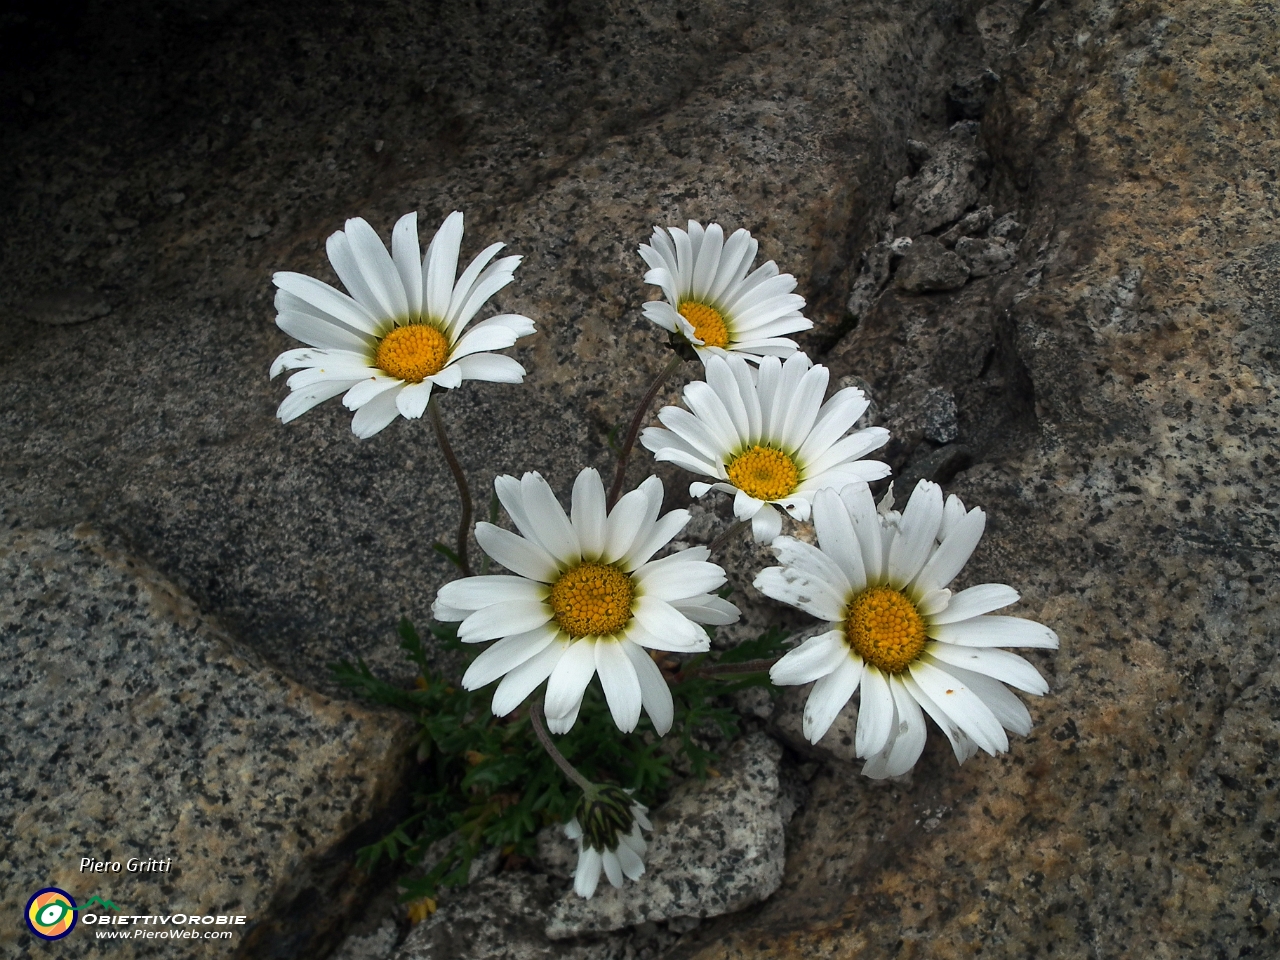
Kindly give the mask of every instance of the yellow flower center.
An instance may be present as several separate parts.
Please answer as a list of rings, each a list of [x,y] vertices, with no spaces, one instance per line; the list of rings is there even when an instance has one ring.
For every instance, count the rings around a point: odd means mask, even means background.
[[[793,459],[785,453],[776,449],[755,445],[736,456],[726,467],[728,477],[734,486],[759,500],[772,501],[786,496],[794,491],[799,482],[799,471]]]
[[[693,301],[686,301],[681,303],[678,309],[679,314],[689,321],[694,329],[694,335],[708,346],[724,348],[729,344],[729,333],[724,319],[721,313],[708,305]]]
[[[549,602],[559,626],[573,638],[588,636],[608,636],[618,633],[630,621],[634,590],[630,576],[612,566],[588,562],[564,573],[551,588]]]
[[[901,673],[921,655],[926,643],[925,626],[913,603],[897,590],[886,587],[873,587],[861,593],[849,604],[846,612],[845,633],[850,646],[867,662],[886,672]]]
[[[395,328],[379,342],[374,360],[375,365],[392,376],[413,383],[419,383],[440,371],[448,360],[450,347],[447,336],[435,327],[427,324],[414,323]]]

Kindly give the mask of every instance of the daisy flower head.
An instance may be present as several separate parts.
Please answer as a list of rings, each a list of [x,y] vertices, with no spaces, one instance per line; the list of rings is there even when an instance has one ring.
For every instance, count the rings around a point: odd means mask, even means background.
[[[362,439],[378,433],[398,416],[418,419],[427,408],[433,387],[456,388],[465,380],[519,383],[526,372],[514,359],[487,351],[504,349],[536,329],[528,317],[512,314],[495,315],[467,329],[469,323],[486,301],[511,281],[520,256],[491,260],[505,244],[495,243],[480,253],[455,281],[463,230],[463,213],[454,211],[445,220],[421,258],[415,213],[406,214],[394,226],[390,254],[372,227],[362,218],[351,219],[327,241],[328,258],[349,295],[319,280],[294,272],[275,273],[277,325],[291,336],[309,345],[280,353],[271,367],[271,378],[288,369],[300,370],[287,380],[292,392],[279,406],[276,416],[287,423],[326,399],[345,393],[344,406],[355,411],[351,430]]]
[[[926,740],[925,713],[945,732],[961,764],[980,748],[993,755],[1008,750],[1007,730],[1026,736],[1032,722],[1026,707],[1004,684],[1040,696],[1049,689],[1031,663],[999,646],[1057,649],[1058,637],[1050,628],[1028,619],[990,614],[1020,599],[1015,589],[1003,584],[981,584],[953,594],[948,588],[976,548],[986,523],[982,509],[967,510],[956,495],[944,499],[939,485],[921,480],[903,511],[878,510],[865,483],[819,492],[813,504],[818,547],[782,536],[771,545],[782,565],[763,570],[753,584],[765,594],[828,621],[831,630],[807,640],[781,658],[770,671],[771,681],[782,686],[814,683],[803,713],[803,733],[816,744],[855,691],[861,687],[855,742],[857,755],[867,759],[862,773],[878,779],[904,774],[915,765]]]
[[[735,494],[734,511],[738,520],[751,520],[756,542],[769,542],[781,532],[780,508],[801,522],[808,520],[814,495],[821,489],[883,478],[891,472],[884,462],[859,459],[888,442],[888,431],[876,426],[846,434],[870,404],[859,388],[845,388],[823,403],[829,371],[798,352],[783,362],[774,356],[761,359],[758,371],[739,356],[711,357],[706,364],[706,380],[689,383],[684,390],[685,409],[667,406],[657,415],[666,428],[646,427],[640,441],[660,461],[669,461],[714,480],[690,485],[691,496],[700,497],[712,490]]]
[[[597,888],[602,870],[615,889],[622,886],[624,876],[635,881],[645,872],[644,858],[647,846],[640,830],[653,831],[647,816],[647,807],[632,801],[628,793],[617,787],[605,785],[596,787],[595,796],[585,795],[579,803],[574,818],[564,827],[566,836],[578,843],[579,858],[574,880],[575,893],[584,898],[590,898]]]
[[[814,324],[800,313],[806,302],[793,292],[797,282],[791,274],[782,274],[772,260],[751,271],[759,244],[745,228],[735,231],[726,242],[722,226],[714,223],[705,228],[690,219],[687,230],[655,227],[650,243],[640,245],[639,253],[650,268],[644,281],[662,288],[667,300],[647,302],[643,308],[646,317],[663,328],[686,339],[705,363],[710,357],[738,353],[753,359],[768,355],[786,357],[796,352],[799,346],[784,335],[810,329]]]
[[[568,515],[539,473],[495,478],[496,493],[520,534],[484,522],[476,525],[476,539],[488,555],[513,575],[476,576],[450,582],[440,589],[432,612],[439,621],[460,621],[459,640],[474,643],[499,640],[480,654],[465,673],[462,686],[471,691],[501,678],[491,705],[495,716],[507,715],[546,680],[545,711],[550,731],[565,734],[576,721],[586,687],[597,672],[614,720],[622,732],[634,730],[643,707],[659,734],[666,734],[673,720],[673,700],[665,679],[645,649],[690,653],[708,651],[710,639],[701,624],[726,625],[739,619],[737,607],[711,593],[726,581],[724,570],[710,561],[707,547],[693,547],[656,560],[651,559],[683,529],[690,517],[688,510],[675,510],[659,517],[664,491],[658,478],[649,478],[606,511],[604,487],[597,471],[588,467],[577,476]]]

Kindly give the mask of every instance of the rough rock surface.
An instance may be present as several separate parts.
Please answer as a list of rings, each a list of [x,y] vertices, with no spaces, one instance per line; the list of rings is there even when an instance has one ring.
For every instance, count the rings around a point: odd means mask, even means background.
[[[876,786],[833,764],[810,780],[811,799],[792,826],[785,883],[763,906],[687,933],[671,958],[840,957],[1267,956],[1280,918],[1275,842],[1276,320],[1277,4],[1272,0],[935,0],[514,5],[305,3],[198,5],[222,13],[200,21],[146,0],[88,4],[80,35],[51,44],[8,45],[0,97],[6,165],[0,341],[0,501],[6,528],[95,523],[126,541],[255,649],[307,683],[325,684],[324,663],[359,653],[384,672],[397,668],[393,623],[402,612],[421,620],[446,569],[429,548],[457,523],[449,479],[422,424],[396,423],[374,443],[349,438],[349,415],[332,402],[283,429],[271,417],[283,390],[264,381],[270,359],[289,344],[270,324],[269,271],[290,268],[328,277],[322,242],[349,215],[366,215],[383,232],[409,208],[430,225],[456,207],[468,212],[467,254],[501,237],[527,260],[496,306],[534,315],[542,333],[516,354],[531,371],[525,387],[467,387],[444,402],[481,503],[493,472],[543,469],[563,491],[581,465],[608,466],[607,437],[665,357],[638,309],[645,297],[635,248],[652,226],[692,216],[756,230],[764,253],[797,275],[818,327],[800,340],[836,374],[867,379],[883,412],[917,410],[931,388],[955,397],[956,441],[897,437],[885,456],[905,478],[949,463],[948,489],[987,509],[989,529],[964,582],[1007,581],[1024,593],[1020,608],[1062,634],[1062,652],[1032,655],[1053,691],[1031,705],[1036,729],[1001,758],[977,757],[960,769],[935,733],[909,785]],[[893,287],[895,238],[936,232],[989,205],[1000,215],[986,235],[1020,244],[1012,268],[924,298]],[[913,194],[960,111],[972,124],[975,180],[933,177],[961,188],[932,228]],[[759,623],[770,609],[748,593],[755,555],[730,553],[735,582]],[[674,506],[689,478],[664,469]]]
[[[785,855],[779,779],[780,746],[763,734],[752,734],[740,740],[718,768],[721,775],[702,784],[688,783],[654,813],[645,874],[637,881],[616,889],[603,882],[594,897],[586,901],[569,891],[552,906],[547,934],[555,939],[616,930],[646,922],[670,921],[679,918],[706,918],[739,911],[770,896],[781,882]]]
[[[970,270],[964,258],[956,252],[946,249],[937,238],[927,234],[915,237],[911,246],[907,251],[895,275],[895,285],[909,295],[954,290],[964,285],[970,274]]]
[[[7,773],[0,785],[0,910],[18,918],[29,896],[43,886],[58,886],[82,902],[94,894],[114,902],[125,915],[195,913],[247,915],[230,946],[268,952],[281,948],[279,920],[299,909],[312,913],[316,899],[330,899],[334,913],[310,920],[309,936],[290,931],[289,951],[327,943],[335,920],[362,895],[368,883],[350,866],[351,832],[387,804],[405,758],[406,724],[398,718],[318,695],[241,654],[172,587],[142,565],[107,550],[92,532],[10,530],[0,538],[0,663],[0,764]],[[57,946],[59,957],[175,955],[226,956],[229,942],[149,941],[101,944],[89,933],[75,931]],[[0,930],[0,952],[7,957],[50,956],[15,922]],[[129,858],[171,860],[165,872],[129,872]],[[123,865],[119,873],[80,872],[84,857]]]

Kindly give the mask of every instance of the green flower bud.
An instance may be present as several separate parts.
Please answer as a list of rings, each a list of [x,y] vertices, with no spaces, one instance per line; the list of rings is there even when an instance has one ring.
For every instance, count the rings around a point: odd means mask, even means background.
[[[601,852],[616,849],[622,836],[630,835],[635,821],[631,808],[634,801],[628,792],[614,785],[596,785],[593,791],[584,794],[575,808],[575,817],[581,828],[583,845]]]

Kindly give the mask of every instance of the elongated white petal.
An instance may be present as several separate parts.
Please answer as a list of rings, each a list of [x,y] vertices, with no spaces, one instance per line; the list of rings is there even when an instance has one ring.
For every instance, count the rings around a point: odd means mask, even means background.
[[[800,685],[814,681],[835,671],[845,659],[850,659],[850,651],[845,641],[842,630],[833,630],[807,639],[781,657],[770,670],[770,680],[777,685]]]
[[[927,625],[926,632],[933,639],[969,647],[1024,647],[1050,649],[1057,649],[1059,645],[1058,637],[1051,629],[1034,621],[1008,616],[985,615],[961,622],[949,624]]]
[[[553,623],[533,630],[504,637],[480,653],[467,669],[462,680],[463,687],[468,690],[476,690],[507,674],[546,649],[556,638],[558,630]]]
[[[981,509],[975,509],[953,523],[950,531],[925,565],[916,579],[915,586],[917,590],[923,592],[947,586],[958,574],[973,553],[985,528],[985,514]]]
[[[665,735],[672,726],[674,714],[673,698],[668,685],[657,665],[644,649],[626,638],[617,643],[632,663],[639,686],[643,707],[659,736]]]
[[[634,881],[644,874],[645,868],[643,860],[627,843],[620,842],[615,852],[623,873],[626,877]]]
[[[524,538],[489,523],[481,522],[476,525],[475,536],[482,549],[497,563],[516,574],[546,583],[552,582],[558,577],[560,569],[555,559],[544,549]]]
[[[890,690],[888,677],[878,668],[866,663],[862,678],[862,688],[855,742],[856,754],[861,757],[870,757],[880,752],[885,746],[892,731],[892,723],[895,715],[892,695]]]
[[[323,282],[301,274],[290,272],[278,272],[273,275],[273,282],[277,286],[354,329],[367,334],[379,336],[384,324],[355,300]]]
[[[931,663],[918,659],[909,666],[910,676],[942,711],[946,713],[980,748],[993,755],[1008,750],[1008,740],[1002,726],[983,701],[958,678]]]
[[[691,598],[669,601],[674,608],[696,623],[712,625],[725,625],[737,622],[742,615],[735,605],[726,599],[711,595],[700,595]]]
[[[417,419],[421,417],[427,406],[431,395],[432,385],[429,381],[417,384],[408,384],[397,394],[397,408],[400,414],[407,419]]]
[[[821,549],[842,571],[850,593],[857,594],[866,589],[867,579],[862,555],[854,528],[846,508],[835,491],[829,489],[817,492],[813,502],[813,521]]]
[[[689,511],[681,509],[668,512],[653,524],[646,533],[643,529],[621,559],[621,566],[627,570],[634,570],[647,563],[653,555],[673,540],[686,526],[691,516]]]
[[[782,567],[765,568],[755,579],[753,585],[765,595],[798,608],[820,619],[834,623],[844,619],[844,599],[836,595],[826,583],[797,571]]]
[[[550,592],[546,585],[519,576],[497,575],[469,577],[452,581],[440,587],[436,597],[452,607],[474,611],[488,606],[514,601],[544,601]]]
[[[598,641],[594,645],[596,671],[600,677],[602,687],[615,724],[622,733],[629,733],[634,729],[639,719],[642,705],[642,693],[635,666],[619,641]]]
[[[602,855],[591,847],[581,847],[579,858],[574,880],[574,890],[582,898],[591,898],[598,886],[603,864]]]
[[[277,410],[277,417],[284,423],[288,423],[316,405],[349,389],[357,381],[345,380],[334,380],[307,388],[295,390],[281,402]]]
[[[445,320],[448,314],[464,227],[463,214],[455,210],[446,218],[430,244],[423,267],[423,291],[427,315],[434,320]]]
[[[590,639],[575,640],[559,660],[548,681],[545,705],[547,718],[563,717],[579,707],[585,690],[596,672],[594,647],[598,641]]]
[[[943,509],[943,497],[939,486],[927,480],[920,480],[903,512],[898,534],[890,546],[888,561],[888,582],[897,587],[904,587],[914,579],[929,558],[942,517]]]
[[[398,415],[397,399],[399,390],[395,386],[361,406],[352,418],[352,432],[361,439],[365,439],[378,433],[393,421]]]
[[[405,291],[410,318],[420,318],[424,312],[424,304],[421,265],[421,254],[417,228],[417,212],[411,212],[401,217],[394,226],[392,237],[392,258]]]
[[[1030,714],[1025,705],[999,681],[988,676],[946,664],[943,669],[965,684],[992,713],[1004,728],[1008,731],[1024,736],[1030,733],[1032,725]]]
[[[930,616],[930,622],[936,624],[952,623],[970,619],[1018,602],[1019,594],[1013,588],[1003,584],[981,584],[962,591],[952,596],[944,609]]]
[[[834,671],[816,681],[805,704],[802,721],[802,731],[806,739],[815,744],[826,734],[831,725],[857,689],[864,674],[864,665],[858,660],[845,657]]]
[[[885,748],[867,761],[862,770],[864,775],[874,779],[902,776],[914,766],[922,752],[927,738],[926,724],[920,707],[899,676],[890,676],[889,683],[895,706],[894,727]]]
[[[458,636],[462,642],[479,642],[535,629],[551,621],[553,616],[552,608],[542,600],[515,600],[483,608],[469,615],[459,627]]]
[[[937,642],[926,645],[925,655],[952,666],[986,675],[1035,695],[1045,695],[1048,691],[1048,684],[1032,664],[1019,655],[1001,649],[957,646]]]
[[[526,373],[521,364],[508,356],[484,353],[464,356],[451,363],[449,369],[456,369],[462,379],[502,383],[521,383]]]
[[[778,537],[772,541],[771,549],[784,566],[826,585],[837,601],[850,596],[854,591],[849,579],[841,567],[828,554],[818,547],[790,537]]]
[[[554,668],[570,645],[569,639],[561,633],[545,648],[507,673],[495,691],[491,707],[494,716],[505,716],[517,708],[543,681],[547,680]]]
[[[391,256],[373,227],[360,217],[346,221],[346,237],[367,287],[375,299],[379,314],[386,317],[397,318],[408,316],[408,304],[403,284]],[[373,310],[374,304],[366,304]]]
[[[571,505],[571,521],[580,542],[582,558],[587,561],[597,560],[603,554],[606,535],[606,501],[603,483],[598,472],[593,468],[584,468],[574,482]]]
[[[771,506],[765,506],[752,516],[752,534],[756,543],[769,543],[781,533],[782,517],[780,512]]]
[[[531,526],[531,532],[553,557],[563,566],[576,565],[581,559],[581,548],[576,532],[546,480],[535,472],[525,473],[520,482],[527,514],[527,521]]]
[[[643,593],[669,602],[714,590],[724,584],[726,577],[724,571],[720,566],[707,562],[685,561],[674,564],[649,564],[634,573],[633,580],[642,587]]]

